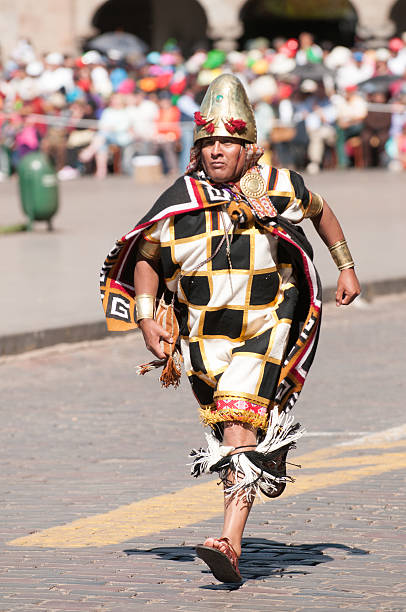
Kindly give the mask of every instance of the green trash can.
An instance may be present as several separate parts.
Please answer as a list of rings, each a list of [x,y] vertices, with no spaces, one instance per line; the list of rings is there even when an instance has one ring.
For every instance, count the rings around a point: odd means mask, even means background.
[[[28,224],[27,229],[31,230],[33,221],[47,221],[49,230],[52,230],[52,218],[58,209],[59,200],[57,176],[55,170],[45,154],[38,152],[34,152],[24,156],[18,165],[17,169],[19,180],[19,185],[22,207],[28,218]]]

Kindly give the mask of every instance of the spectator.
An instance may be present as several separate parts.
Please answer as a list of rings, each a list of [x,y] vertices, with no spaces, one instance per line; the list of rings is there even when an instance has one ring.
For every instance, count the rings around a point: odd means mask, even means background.
[[[130,144],[132,138],[130,130],[130,120],[126,109],[124,95],[116,93],[112,95],[109,106],[106,107],[101,114],[98,131],[90,145],[79,154],[79,159],[85,163],[95,157],[96,161],[96,176],[104,179],[107,174],[108,150],[109,144],[123,148]]]
[[[199,107],[194,98],[194,93],[192,88],[187,88],[177,101],[177,106],[180,112],[180,118],[182,130],[181,131],[179,166],[181,172],[185,172],[190,160],[190,150],[193,144],[194,114],[195,112],[199,111]]]
[[[49,125],[41,142],[41,150],[51,158],[57,171],[61,170],[66,164],[66,150],[67,132],[65,126],[61,125]],[[48,115],[52,115],[61,117],[66,107],[66,98],[62,93],[56,92],[51,95],[45,102],[43,106],[43,112]],[[65,115],[69,115],[69,111],[65,110]]]
[[[336,76],[337,87],[341,90],[345,90],[346,87],[356,86],[357,84],[372,77],[374,73],[375,64],[370,58],[360,51],[355,51],[345,62],[345,63],[338,68]]]
[[[322,164],[326,146],[333,147],[336,141],[336,132],[335,123],[337,114],[334,106],[326,94],[323,83],[318,83],[315,95],[311,101],[311,108],[305,119],[305,126],[309,141],[307,153],[308,153],[309,163],[307,167],[307,171],[313,174],[318,173]]]
[[[160,151],[162,155],[164,163],[164,172],[171,174],[178,174],[178,164],[176,152],[176,146],[181,137],[180,126],[180,110],[171,104],[171,96],[169,92],[161,92],[159,99],[159,112],[156,124],[157,128],[157,139]]]
[[[44,59],[45,68],[38,80],[39,93],[47,95],[57,92],[63,88],[66,92],[74,88],[73,76],[73,72],[72,68],[65,66],[65,61],[63,56],[61,53],[53,52],[46,55]]]
[[[28,117],[26,118],[22,118],[20,125],[15,137],[15,145],[13,157],[14,163],[16,165],[27,154],[38,150],[40,141],[38,132],[33,121]]]
[[[251,100],[254,104],[255,115],[257,127],[257,143],[266,150],[269,148],[275,117],[275,111],[272,106],[273,102],[276,98],[278,90],[275,78],[270,75],[262,75],[252,81],[249,90]]]
[[[80,152],[91,143],[94,137],[94,130],[88,128],[80,124],[82,120],[92,119],[93,115],[93,110],[90,104],[82,97],[73,102],[70,108],[70,119],[71,123],[68,132],[68,138],[66,144],[66,164],[58,173],[58,177],[62,180],[68,180],[76,178],[81,174],[85,174],[86,166],[80,161],[79,156]]]
[[[320,46],[316,45],[314,42],[314,36],[307,32],[302,32],[299,36],[299,48],[296,55],[296,61],[297,65],[304,65],[310,63],[318,63],[322,61],[323,57],[323,52]]]
[[[376,50],[375,57],[375,69],[374,76],[381,76],[388,75],[391,73],[388,66],[388,62],[391,56],[389,50],[386,48],[381,48]]]
[[[388,60],[388,66],[391,73],[397,75],[401,76],[405,73],[406,69],[406,48],[404,42],[399,38],[394,38],[389,41],[388,46],[391,56]]]
[[[337,96],[334,101],[336,107],[337,119],[337,136],[336,147],[339,167],[344,168],[349,166],[349,159],[345,146],[347,141],[351,138],[360,136],[363,126],[363,122],[367,114],[367,105],[363,97],[357,91],[357,86],[348,86],[343,96]]]
[[[372,108],[368,113],[364,120],[361,135],[364,167],[380,166],[384,165],[383,160],[383,155],[385,151],[385,146],[389,136],[389,132],[391,124],[391,113]],[[382,92],[375,92],[368,97],[368,101],[373,104],[383,105],[387,103],[387,96]]]
[[[386,151],[395,151],[397,139],[404,123],[406,70],[406,47],[403,38],[392,38],[386,47],[377,49],[359,45],[355,49],[323,43],[323,52],[310,33],[303,32],[298,39],[275,39],[271,49],[266,39],[255,39],[245,51],[222,52],[199,49],[186,61],[173,42],[161,52],[153,51],[143,60],[116,60],[92,50],[77,58],[64,56],[54,51],[40,58],[28,40],[22,40],[0,70],[0,95],[3,107],[0,119],[0,136],[8,151],[12,150],[16,160],[26,149],[25,139],[33,145],[35,138],[30,138],[26,125],[34,127],[39,146],[53,155],[63,175],[75,176],[85,169],[78,156],[93,158],[98,153],[98,176],[104,176],[109,143],[116,144],[122,153],[122,167],[125,172],[132,172],[132,155],[153,153],[159,148],[167,171],[175,171],[178,151],[182,170],[186,167],[195,109],[210,81],[223,72],[233,72],[242,80],[251,94],[263,133],[258,136],[266,147],[272,128],[274,163],[302,167],[307,163],[309,171],[317,171],[322,165],[323,151],[333,142],[332,129],[334,125],[331,104],[337,116],[337,153],[340,166],[349,165],[346,142],[356,135],[358,152],[363,152],[367,163],[376,162],[370,159],[365,138],[378,119],[370,108],[362,138],[362,125],[367,113],[364,93],[351,93],[351,89],[375,75],[387,79],[387,98],[392,115],[390,135]],[[81,100],[87,109],[81,120],[104,117],[97,134],[89,147],[92,130],[87,124],[77,124]],[[326,94],[318,101],[317,86],[307,78],[309,70],[322,73]],[[272,84],[272,93],[261,93],[265,83]],[[46,114],[48,119],[41,121],[38,117],[22,118],[33,114]],[[63,97],[63,103],[55,105],[50,99],[54,96]],[[114,91],[124,95],[117,107]],[[329,74],[322,67],[308,65],[323,63]],[[390,153],[390,159],[398,164],[398,159]],[[115,111],[117,121],[111,119]],[[381,148],[378,156],[383,160]]]
[[[129,127],[131,134],[131,142],[125,149],[123,155],[123,170],[128,174],[132,174],[132,159],[135,154],[142,155],[151,155],[156,152],[157,144],[156,124],[159,114],[159,108],[157,104],[148,98],[146,94],[140,90],[127,96],[127,113],[129,120]]]

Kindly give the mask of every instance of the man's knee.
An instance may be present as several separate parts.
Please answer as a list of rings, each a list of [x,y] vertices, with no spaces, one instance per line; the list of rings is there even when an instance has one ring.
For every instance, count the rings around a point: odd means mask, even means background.
[[[256,441],[256,437],[257,429],[252,426],[251,424],[236,420],[231,421],[226,421],[222,423],[224,435],[223,442],[227,445],[232,445],[234,446],[248,442]]]

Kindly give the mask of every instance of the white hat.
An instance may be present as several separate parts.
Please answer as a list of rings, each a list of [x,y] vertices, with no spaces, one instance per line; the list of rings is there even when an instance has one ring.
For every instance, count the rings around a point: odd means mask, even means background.
[[[306,79],[301,83],[300,87],[300,91],[301,91],[305,93],[312,93],[316,91],[318,86],[316,81],[310,79]]]
[[[81,59],[82,63],[86,65],[91,64],[98,64],[103,62],[102,57],[100,53],[96,50],[92,50],[87,52],[83,55]]]
[[[338,68],[343,66],[349,62],[352,57],[352,53],[350,49],[346,47],[342,46],[338,46],[333,48],[326,58],[324,63],[326,67],[332,70],[336,70]]]
[[[28,76],[35,77],[39,76],[43,71],[44,68],[42,63],[40,61],[36,60],[29,63],[26,67],[26,72]]]
[[[378,50],[377,48],[375,55],[376,61],[381,61],[385,62],[389,60],[391,56],[390,51],[386,48],[379,48]]]
[[[57,52],[54,52],[47,54],[45,58],[46,63],[57,66],[62,65],[64,61],[64,58],[62,54]]]
[[[206,69],[204,69],[199,72],[197,79],[197,83],[202,87],[210,85],[211,82],[218,76],[219,76],[218,72],[216,72],[212,70]]]
[[[227,60],[231,65],[240,64],[246,64],[246,57],[242,52],[236,51],[230,51],[227,55]]]
[[[273,76],[269,75],[264,75],[257,78],[250,83],[249,90],[250,98],[253,103],[265,97],[275,96],[277,92],[277,87],[276,82]]]
[[[296,61],[292,58],[285,56],[284,54],[278,53],[274,57],[269,67],[269,71],[274,74],[283,74],[291,72],[296,66]]]
[[[262,59],[263,55],[263,53],[258,49],[252,49],[247,53],[247,57],[252,60],[255,61]]]

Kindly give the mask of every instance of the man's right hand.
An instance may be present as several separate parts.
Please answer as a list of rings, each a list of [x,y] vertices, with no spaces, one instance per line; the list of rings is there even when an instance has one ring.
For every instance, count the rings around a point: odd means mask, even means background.
[[[167,357],[161,348],[160,341],[164,340],[172,345],[173,339],[170,333],[168,332],[153,319],[141,319],[138,323],[143,335],[145,344],[147,349],[160,359],[164,359]]]

